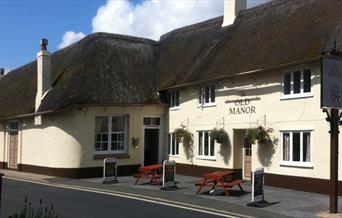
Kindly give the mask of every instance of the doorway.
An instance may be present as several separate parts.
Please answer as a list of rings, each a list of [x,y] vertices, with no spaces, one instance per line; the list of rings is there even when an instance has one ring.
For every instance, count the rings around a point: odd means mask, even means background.
[[[158,164],[159,163],[158,159],[159,155],[159,129],[145,129],[144,138],[144,165]]]
[[[242,169],[242,175],[243,179],[248,180],[252,179],[251,178],[252,162],[252,150],[251,146],[246,139],[245,134],[246,136],[246,129],[234,129],[234,136],[233,134],[234,140],[233,139],[234,147],[234,169]]]
[[[144,138],[143,142],[144,148],[142,152],[143,157],[142,158],[142,163],[145,165],[160,164],[162,151],[163,150],[160,146],[162,143],[162,134],[161,136],[162,131],[161,127],[162,125],[162,121],[160,117],[156,117],[151,116],[147,117],[143,117],[143,124],[144,128],[143,132]]]
[[[243,178],[249,180],[251,179],[252,161],[252,148],[250,143],[245,139],[244,140],[244,145],[243,160]]]
[[[9,134],[9,155],[8,168],[11,169],[18,169],[18,135],[18,131],[11,131]]]

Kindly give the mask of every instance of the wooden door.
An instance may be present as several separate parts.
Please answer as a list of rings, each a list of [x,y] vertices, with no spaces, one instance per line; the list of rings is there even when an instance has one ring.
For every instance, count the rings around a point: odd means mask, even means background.
[[[252,152],[251,147],[246,147],[248,148],[244,148],[244,176],[243,174],[244,178],[245,179],[250,180],[251,178],[252,161],[251,154],[252,156]]]
[[[18,132],[10,132],[9,145],[9,157],[8,168],[12,169],[16,169],[19,167],[17,166],[18,160]]]

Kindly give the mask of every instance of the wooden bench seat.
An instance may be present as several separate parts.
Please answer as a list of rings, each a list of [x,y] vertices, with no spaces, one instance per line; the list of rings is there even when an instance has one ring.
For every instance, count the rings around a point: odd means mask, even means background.
[[[231,188],[235,186],[235,185],[239,185],[240,187],[240,184],[244,182],[243,180],[235,180],[230,182],[226,182],[222,183],[225,185],[219,184],[216,186],[221,187]]]

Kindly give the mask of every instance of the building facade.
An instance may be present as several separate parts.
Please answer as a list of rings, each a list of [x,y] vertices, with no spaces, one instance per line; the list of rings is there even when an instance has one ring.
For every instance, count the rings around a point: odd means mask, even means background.
[[[36,61],[12,71],[0,80],[0,160],[3,168],[70,177],[84,177],[101,176],[103,159],[107,157],[117,157],[120,175],[134,173],[140,165],[159,163],[168,158],[177,161],[177,172],[181,174],[198,175],[218,169],[234,169],[242,177],[248,181],[252,169],[263,167],[266,173],[265,183],[270,185],[315,192],[326,193],[328,189],[330,151],[329,142],[329,125],[320,106],[321,74],[321,60],[323,53],[330,54],[334,45],[334,51],[342,49],[342,20],[339,15],[342,10],[342,2],[338,0],[321,1],[317,0],[293,1],[277,0],[246,10],[246,1],[227,1],[223,16],[172,31],[164,35],[157,41],[121,35],[102,33],[91,34],[78,42],[52,54],[46,51],[44,40]],[[187,133],[190,140],[181,140],[176,133],[180,130]],[[214,140],[214,132],[224,133],[225,141]],[[252,140],[256,132],[268,140]]]

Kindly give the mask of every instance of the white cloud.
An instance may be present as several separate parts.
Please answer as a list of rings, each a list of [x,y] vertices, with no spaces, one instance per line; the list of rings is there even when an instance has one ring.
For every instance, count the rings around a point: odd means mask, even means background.
[[[172,30],[180,27],[209,19],[223,14],[223,0],[211,0],[191,1],[175,0],[171,1],[161,0],[145,0],[135,6],[131,1],[125,0],[121,0],[119,1],[109,1],[98,9],[97,14],[92,21],[93,32],[107,32],[131,35],[155,39],[159,39],[160,35]]]
[[[107,2],[97,10],[97,14],[92,20],[92,32],[105,32],[121,34],[149,38],[158,40],[161,35],[167,32],[177,28],[206,20],[215,17],[223,15],[223,0],[142,0],[138,5],[129,0],[107,0]],[[81,39],[85,36],[82,32],[76,33],[72,31],[69,31],[64,33],[63,40],[57,48],[63,48]],[[247,0],[247,7],[249,8],[266,2],[271,0]]]
[[[85,34],[81,32],[77,33],[76,33],[72,31],[68,31],[66,32],[65,32],[62,38],[62,42],[58,45],[58,49],[62,49],[63,48],[80,40],[85,37]]]

